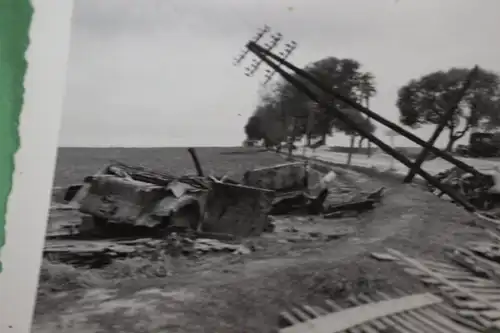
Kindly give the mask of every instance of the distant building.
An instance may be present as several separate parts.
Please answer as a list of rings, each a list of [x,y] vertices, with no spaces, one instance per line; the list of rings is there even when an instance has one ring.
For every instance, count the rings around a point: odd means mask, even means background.
[[[247,139],[243,141],[242,146],[245,147],[255,147],[259,145],[259,141],[257,140],[255,140]]]

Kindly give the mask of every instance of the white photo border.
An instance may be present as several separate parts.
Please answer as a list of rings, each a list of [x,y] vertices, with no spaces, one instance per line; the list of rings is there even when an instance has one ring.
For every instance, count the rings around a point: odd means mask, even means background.
[[[30,45],[25,56],[28,63],[24,83],[25,88],[24,101],[19,123],[20,147],[15,157],[15,171],[12,190],[8,202],[5,227],[6,241],[1,251],[3,270],[0,274],[0,333],[30,333],[35,301],[37,292],[38,280],[50,201],[53,176],[55,166],[66,79],[66,71],[69,52],[73,0],[32,0],[33,12],[30,30]]]

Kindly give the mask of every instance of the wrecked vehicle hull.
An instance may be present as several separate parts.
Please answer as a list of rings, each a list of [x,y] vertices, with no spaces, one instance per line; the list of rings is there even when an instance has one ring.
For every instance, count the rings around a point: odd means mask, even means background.
[[[158,228],[165,228],[172,226],[197,230],[203,211],[203,207],[207,192],[206,190],[200,190],[186,184],[171,184],[167,186],[161,186],[131,179],[118,177],[111,175],[99,175],[94,177],[80,206],[80,212],[90,215],[99,220],[115,224],[126,224],[139,227]],[[180,213],[187,215],[182,218],[172,218]]]
[[[179,177],[118,163],[113,163],[92,176],[86,177],[85,184],[71,186],[65,193],[57,195],[58,199],[76,208],[83,214],[80,231],[114,236],[146,233],[155,236],[163,237],[171,232],[186,231],[204,232],[225,234],[237,237],[246,237],[259,234],[269,227],[267,217],[275,191],[243,185],[228,180],[224,181],[214,177],[192,176],[183,176]]]

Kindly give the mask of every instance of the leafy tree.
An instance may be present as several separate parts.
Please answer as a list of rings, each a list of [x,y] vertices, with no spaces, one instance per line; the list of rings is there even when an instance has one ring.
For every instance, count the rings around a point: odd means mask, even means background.
[[[259,140],[263,138],[262,127],[260,118],[254,115],[252,115],[249,119],[247,123],[244,128],[245,132],[246,135],[248,140]]]
[[[452,68],[447,71],[437,71],[412,80],[399,89],[397,103],[400,114],[400,122],[404,125],[414,128],[429,124],[438,124],[442,116],[452,105],[457,97],[457,93],[461,88],[469,70],[462,68]],[[463,98],[452,118],[446,125],[448,132],[448,142],[446,150],[451,151],[455,142],[461,138],[472,128],[487,130],[495,129],[500,127],[500,78],[496,73],[480,68],[478,74]]]
[[[266,98],[266,100],[259,105],[252,116],[248,120],[245,126],[245,132],[248,139],[257,140],[263,140],[264,144],[267,148],[270,148],[278,145],[286,139],[286,130],[288,125],[287,120],[283,115],[278,104],[273,99]]]
[[[297,139],[305,135],[312,137],[320,137],[324,142],[327,135],[331,135],[334,130],[343,131],[349,131],[339,120],[319,108],[304,94],[287,81],[281,81],[261,97],[261,103],[247,123],[249,127],[257,123],[261,130],[255,130],[251,133],[257,133],[264,139],[273,143],[280,140],[286,140],[287,135],[291,135]],[[373,74],[360,71],[361,66],[357,61],[350,59],[340,59],[333,57],[329,57],[306,66],[305,70],[325,84],[346,96],[358,100],[367,100],[376,93]],[[323,99],[330,101],[330,106],[339,110],[345,108],[342,102],[334,100],[310,83],[296,77]],[[359,114],[354,117],[357,122],[364,123],[365,119],[355,109],[351,111]],[[311,111],[314,112],[309,128],[308,123]],[[252,117],[258,117],[261,122],[257,122]]]

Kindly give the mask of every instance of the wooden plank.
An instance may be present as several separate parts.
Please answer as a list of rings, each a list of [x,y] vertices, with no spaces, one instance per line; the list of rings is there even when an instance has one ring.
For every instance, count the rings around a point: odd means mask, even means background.
[[[463,271],[463,270],[451,264],[438,261],[422,259],[418,260],[423,264],[430,268],[435,269],[440,269],[438,270],[445,269],[453,271]]]
[[[388,324],[396,330],[396,332],[405,333],[415,333],[426,332],[425,327],[421,323],[413,321],[409,321],[402,317],[402,314],[398,314],[396,315],[388,316],[381,319],[380,320]]]
[[[301,321],[305,321],[304,322],[314,318],[314,316],[311,316],[306,313],[299,308],[294,307],[294,308],[291,309],[291,311],[295,316],[297,318]]]
[[[332,300],[325,300],[325,303],[331,307],[333,309],[331,310],[338,311],[342,311],[345,309],[343,308]]]
[[[429,306],[431,307],[421,308],[415,309],[404,314],[399,315],[404,318],[410,322],[412,322],[412,319],[425,324],[427,328],[431,328],[431,330],[428,329],[424,331],[428,331],[446,333],[474,333],[474,331],[468,328],[462,326],[455,323],[449,319],[434,311],[435,306]],[[377,292],[377,294],[382,296],[385,299],[390,299],[390,296],[382,292]]]
[[[332,300],[328,299],[324,301],[332,310],[337,311],[342,311],[345,309],[342,307],[338,304]],[[340,332],[343,333],[352,333],[348,330],[344,330]]]
[[[491,230],[486,229],[483,231],[489,235],[487,236],[490,236],[494,241],[499,242],[500,242],[500,235],[499,235],[495,232],[494,232]]]
[[[423,272],[418,270],[419,269],[410,268],[406,268],[406,267],[402,269],[408,274],[418,277],[424,277],[429,275]]]
[[[471,329],[475,332],[477,331],[481,332],[484,327],[480,325],[476,322],[462,317],[457,314],[457,310],[450,305],[445,302],[444,302],[425,308],[426,309],[413,310],[413,312],[433,312],[451,320],[455,323],[461,324],[461,325]],[[408,293],[398,288],[394,288],[393,291],[397,296],[403,296]]]
[[[466,268],[470,272],[477,276],[485,278],[486,277],[493,280],[498,280],[494,268],[489,265],[483,261],[478,257],[471,252],[466,249],[459,248],[455,248],[454,250],[447,253],[448,257],[459,265]]]
[[[444,284],[439,280],[432,277],[424,277],[420,279],[422,280],[421,281],[426,284],[435,286]],[[425,276],[424,274],[423,276]]]
[[[500,303],[500,297],[498,294],[494,293],[489,293],[486,291],[482,292],[474,291],[478,294],[485,297],[492,302],[499,303]]]
[[[490,320],[500,320],[500,311],[496,310],[488,310],[484,311],[479,312],[486,318]]]
[[[486,268],[492,272],[495,276],[497,278],[496,282],[500,282],[500,264],[491,260],[486,259],[477,255],[471,251],[467,249],[461,248],[460,250],[469,256],[475,261],[479,263],[482,267],[482,268]]]
[[[339,305],[332,300],[325,300],[326,304],[330,306],[333,309],[338,311],[339,310],[343,310]],[[387,326],[375,320],[376,321],[373,321],[375,327],[379,330],[384,331],[382,330],[387,330],[388,328]]]
[[[457,307],[462,309],[477,310],[485,310],[489,309],[489,307],[483,303],[475,301],[455,301],[454,304]]]
[[[470,272],[461,270],[461,271],[456,270],[454,271],[449,270],[445,269],[433,269],[434,272],[436,270],[442,273],[451,278],[458,280],[468,280],[474,276],[471,276]],[[409,274],[415,276],[420,276],[424,277],[429,275],[428,274],[419,270],[410,268],[404,268],[404,271]]]
[[[315,307],[307,305],[303,305],[302,307],[304,311],[310,315],[314,318],[322,316],[328,314],[328,312],[318,307]]]
[[[480,332],[483,328],[483,326],[479,325],[474,319],[472,320],[468,319],[465,317],[458,315],[457,310],[446,304],[442,303],[440,304],[432,307],[436,309],[437,313],[439,313],[444,316],[451,319],[451,320],[464,326]]]
[[[300,323],[300,322],[297,318],[287,311],[282,311],[280,314],[280,319],[282,323],[284,323],[283,327],[284,326],[294,325]]]
[[[412,315],[414,316],[419,320],[425,322],[430,326],[434,327],[434,325],[441,327],[440,331],[444,332],[457,333],[473,333],[477,332],[477,330],[469,328],[455,322],[431,309],[425,309],[412,311]]]
[[[461,285],[467,288],[481,289],[482,288],[494,287],[495,285],[491,280],[483,279],[479,280],[475,280],[465,281],[461,283]]]
[[[380,324],[375,321],[377,320],[373,320],[368,323],[362,324],[359,327],[359,331],[363,330],[362,331],[366,333],[378,333],[378,332],[377,328],[381,326]],[[359,299],[353,296],[352,296],[348,298],[348,301],[355,306],[360,306],[365,304],[361,300],[360,302],[361,296]],[[371,301],[367,302],[371,304]],[[353,332],[354,333],[356,331],[352,330]]]
[[[457,266],[453,269],[441,267],[430,267],[425,264],[424,265],[429,268],[433,271],[438,271],[450,276],[456,276],[457,278],[464,277],[468,277],[470,276],[470,272],[466,269],[460,266]]]
[[[422,332],[422,330],[417,323],[417,325],[405,321],[401,321],[396,315],[392,316],[381,317],[375,320],[371,321],[371,322],[380,324],[385,326],[385,329],[390,331],[391,329],[401,333],[417,333]],[[360,295],[359,298],[366,302],[371,303],[379,301],[385,299],[375,299],[371,298],[366,295]],[[393,298],[388,298],[391,299]]]
[[[442,302],[442,299],[430,293],[423,293],[375,303],[363,305],[338,312],[289,327],[280,330],[281,333],[301,333],[305,332],[316,333],[336,333],[353,327],[362,324],[371,320],[409,310]]]

